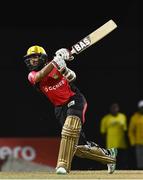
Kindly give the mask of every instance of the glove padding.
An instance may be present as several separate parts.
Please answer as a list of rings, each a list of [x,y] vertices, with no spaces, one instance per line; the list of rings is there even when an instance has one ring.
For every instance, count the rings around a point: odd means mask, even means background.
[[[68,82],[71,82],[76,79],[76,75],[75,72],[70,69],[66,67],[64,70],[60,71],[62,75],[66,78]]]
[[[56,54],[55,52],[56,56],[59,56],[63,58],[64,60],[69,61],[73,60],[74,58],[71,54],[71,53],[68,49],[64,48],[59,49],[57,52],[56,50]]]
[[[64,70],[66,68],[66,64],[64,59],[60,56],[55,56],[53,60],[52,61],[53,66],[55,67],[60,71]]]

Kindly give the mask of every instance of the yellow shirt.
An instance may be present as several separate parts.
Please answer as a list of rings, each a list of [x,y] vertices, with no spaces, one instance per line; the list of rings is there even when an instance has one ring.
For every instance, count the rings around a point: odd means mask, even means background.
[[[127,148],[127,145],[125,137],[125,131],[127,131],[127,117],[123,113],[119,113],[115,116],[111,115],[113,114],[108,114],[104,116],[101,120],[101,124],[100,129],[101,133],[106,133],[106,147],[109,148],[115,147],[116,148]]]
[[[141,145],[143,145],[143,114],[141,114],[137,112],[135,113],[131,116],[131,118],[129,124],[129,129],[128,134],[131,145],[138,145],[136,144]]]

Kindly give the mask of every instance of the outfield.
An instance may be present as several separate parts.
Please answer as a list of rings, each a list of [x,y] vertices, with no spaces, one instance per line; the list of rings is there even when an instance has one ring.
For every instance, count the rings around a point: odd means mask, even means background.
[[[119,170],[114,172],[114,174],[107,174],[107,171],[101,170],[99,171],[71,171],[70,174],[66,175],[58,175],[53,172],[0,172],[0,179],[36,179],[56,179],[90,179],[103,180],[108,179],[106,180],[113,179],[120,179],[118,180],[125,179],[143,179],[143,171],[127,171]]]

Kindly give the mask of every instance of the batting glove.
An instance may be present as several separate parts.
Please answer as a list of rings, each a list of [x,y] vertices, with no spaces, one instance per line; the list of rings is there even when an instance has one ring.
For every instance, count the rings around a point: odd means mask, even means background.
[[[65,78],[66,78],[68,82],[70,82],[76,79],[76,75],[75,72],[70,69],[66,67],[65,71],[66,72],[62,73]]]
[[[60,56],[55,56],[53,60],[52,61],[53,66],[55,67],[60,71],[61,71],[66,68],[66,64],[64,59]]]
[[[56,50],[56,54],[55,52],[56,56],[60,56],[61,57],[65,60],[70,61],[74,59],[74,58],[71,54],[71,53],[68,49],[64,48],[59,49],[57,52]]]

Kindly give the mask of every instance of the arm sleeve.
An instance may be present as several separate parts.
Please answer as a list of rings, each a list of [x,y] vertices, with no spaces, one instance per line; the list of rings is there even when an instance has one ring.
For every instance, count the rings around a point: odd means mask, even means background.
[[[102,134],[106,133],[106,116],[104,116],[101,120],[100,131]]]
[[[124,119],[124,123],[123,127],[124,131],[127,131],[127,119],[126,115],[123,115]]]

